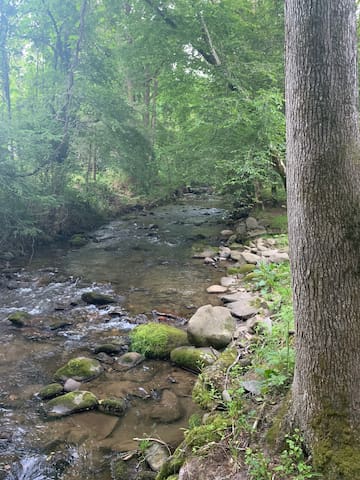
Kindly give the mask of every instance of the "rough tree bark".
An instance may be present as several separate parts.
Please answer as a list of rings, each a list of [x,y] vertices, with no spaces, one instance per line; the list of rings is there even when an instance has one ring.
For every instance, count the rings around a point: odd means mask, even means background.
[[[327,480],[354,480],[360,478],[360,187],[360,160],[357,104],[358,97],[356,53],[356,0],[286,0],[286,94],[287,116],[287,166],[289,229],[296,327],[296,366],[292,394],[292,408],[293,418],[302,431],[317,468],[323,471]]]

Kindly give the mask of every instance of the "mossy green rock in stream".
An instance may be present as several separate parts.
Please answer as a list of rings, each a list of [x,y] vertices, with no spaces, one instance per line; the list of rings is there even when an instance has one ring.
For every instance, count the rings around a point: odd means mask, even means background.
[[[20,328],[26,326],[27,322],[28,321],[33,317],[27,312],[19,310],[10,314],[7,318],[13,325]]]
[[[123,416],[127,408],[127,404],[125,400],[121,398],[105,398],[107,399],[100,400],[99,403],[99,411],[100,411],[107,414],[117,416]]]
[[[168,358],[173,349],[180,346],[188,345],[187,333],[182,330],[175,327],[163,324],[151,323],[153,322],[136,327],[131,333],[130,336],[132,350],[143,354],[149,358],[157,358],[161,359]]]
[[[65,366],[57,370],[54,375],[55,380],[60,381],[65,381],[70,378],[82,382],[90,380],[100,375],[103,371],[100,363],[96,360],[85,357],[79,357],[70,360]]]
[[[227,270],[228,275],[245,274],[247,274],[254,271],[256,267],[256,265],[252,264],[244,264],[242,265],[229,267]]]
[[[39,397],[44,400],[49,399],[56,397],[60,395],[64,392],[63,386],[61,384],[57,383],[53,383],[48,385],[47,385],[40,390],[38,394]]]
[[[88,242],[88,240],[84,234],[76,234],[72,236],[69,241],[70,245],[74,247],[80,247],[86,245]]]
[[[90,392],[86,391],[74,391],[66,394],[55,398],[46,403],[44,407],[46,414],[50,417],[60,417],[68,415],[86,410],[95,409],[98,405],[98,401],[95,395]]]
[[[100,305],[105,305],[116,302],[115,298],[109,295],[104,294],[94,291],[90,291],[92,292],[87,292],[83,293],[81,297],[83,301],[89,304]]]
[[[204,367],[214,363],[220,353],[215,350],[208,348],[198,348],[191,346],[182,346],[175,349],[171,351],[170,357],[171,361],[179,366],[184,368],[189,369],[195,372],[200,372]]]

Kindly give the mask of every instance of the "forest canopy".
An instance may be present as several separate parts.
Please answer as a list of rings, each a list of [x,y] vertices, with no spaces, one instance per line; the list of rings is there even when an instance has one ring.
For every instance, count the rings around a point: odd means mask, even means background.
[[[0,221],[3,226],[0,239],[2,245],[15,240],[25,243],[70,231],[73,225],[85,225],[94,218],[114,212],[134,195],[140,195],[147,200],[161,198],[189,185],[206,184],[242,200],[256,201],[272,189],[283,189],[284,177],[283,24],[283,0],[179,0],[175,2],[155,0],[25,0],[5,0],[0,3],[0,80],[1,84],[0,127]]]

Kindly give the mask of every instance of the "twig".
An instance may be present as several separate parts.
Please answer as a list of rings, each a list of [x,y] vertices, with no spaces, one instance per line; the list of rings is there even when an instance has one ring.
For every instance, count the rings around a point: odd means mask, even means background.
[[[156,442],[166,447],[169,453],[169,455],[172,455],[171,451],[167,443],[159,439],[152,437],[147,437],[145,438],[133,438],[134,441],[138,441],[139,442],[143,441]]]

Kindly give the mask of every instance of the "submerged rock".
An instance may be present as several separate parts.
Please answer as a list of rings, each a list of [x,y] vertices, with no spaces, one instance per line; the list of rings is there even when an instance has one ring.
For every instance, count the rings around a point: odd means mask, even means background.
[[[132,350],[139,352],[150,358],[157,358],[161,359],[168,358],[173,349],[180,346],[188,345],[187,333],[179,328],[163,324],[150,322],[150,323],[136,327],[130,334]]]
[[[75,392],[71,392],[51,400],[45,404],[44,408],[46,413],[49,417],[60,417],[87,410],[93,409],[97,407],[98,401],[95,395],[90,392],[86,391],[77,391]]]
[[[139,353],[135,352],[129,352],[124,354],[120,357],[116,363],[115,368],[115,369],[120,370],[127,370],[132,368],[138,365],[145,360],[145,357]]]
[[[81,297],[83,301],[89,304],[100,305],[104,305],[117,302],[115,298],[109,295],[94,291],[90,291],[92,292],[87,292],[83,293]]]
[[[124,415],[127,408],[127,404],[125,400],[121,398],[107,398],[99,401],[99,405],[98,407],[101,412],[111,415],[119,416],[123,416]]]
[[[79,357],[70,360],[65,366],[57,370],[54,375],[55,380],[61,381],[65,381],[70,378],[81,382],[88,381],[100,375],[103,371],[100,363],[96,360],[85,357]]]
[[[206,305],[199,308],[189,321],[188,326],[188,336],[190,343],[196,346],[203,347],[211,346],[220,349],[226,347],[232,340],[236,327],[236,323],[230,312],[227,308],[219,306]]]
[[[217,351],[209,348],[198,348],[191,346],[182,346],[184,347],[179,347],[171,351],[170,358],[173,362],[179,366],[184,368],[189,369],[195,372],[200,372],[204,367],[214,363],[214,362],[219,354]]]
[[[179,402],[178,398],[172,391],[165,389],[162,393],[161,399],[158,404],[154,406],[150,414],[150,418],[160,423],[170,423],[174,422],[178,420],[183,416]]]

